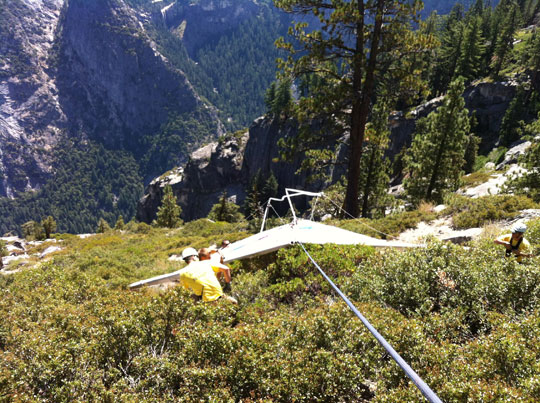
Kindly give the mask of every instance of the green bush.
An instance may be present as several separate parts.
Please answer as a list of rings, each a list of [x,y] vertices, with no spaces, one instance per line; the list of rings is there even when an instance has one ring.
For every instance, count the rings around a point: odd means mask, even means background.
[[[479,227],[490,222],[503,219],[509,219],[514,217],[518,214],[520,210],[526,209],[537,208],[538,206],[535,202],[525,196],[497,195],[493,195],[473,199],[466,197],[462,197],[454,196],[450,205],[444,212],[453,215],[453,226],[458,229],[466,228]]]
[[[525,235],[526,239],[530,242],[535,256],[539,256],[540,252],[540,218],[536,218],[527,222],[528,229]]]
[[[385,239],[396,236],[407,229],[414,228],[422,221],[430,221],[436,218],[436,214],[431,211],[428,208],[424,207],[411,211],[395,212],[383,218],[372,220],[364,219],[348,220],[332,223],[344,229],[374,237]]]
[[[514,315],[520,315],[538,306],[540,295],[540,273],[537,269],[535,260],[530,260],[523,264],[519,264],[513,259],[504,259],[502,253],[489,239],[473,245],[474,253],[452,244],[434,243],[425,248],[404,252],[395,252],[383,259],[377,256],[365,262],[355,274],[347,288],[353,297],[357,299],[381,301],[405,315],[413,317],[427,317],[431,314],[437,314],[435,324],[442,318],[450,327],[448,334],[455,338],[457,329],[461,333],[458,338],[464,340],[477,334],[489,331],[490,327],[487,314],[494,311]]]
[[[179,264],[167,261],[170,254],[190,244],[206,245],[225,236],[246,236],[230,231],[232,225],[198,222],[186,230],[152,228],[150,235],[131,231],[102,234],[84,239],[73,237],[63,239],[64,253],[47,262],[0,279],[0,389],[0,401],[274,401],[420,401],[423,397],[344,303],[334,294],[298,245],[265,256],[233,264],[232,294],[239,298],[238,306],[222,301],[207,304],[193,300],[188,291],[178,286],[165,292],[148,289],[132,292],[125,288],[130,282],[179,269]],[[445,402],[480,401],[535,401],[540,399],[540,334],[540,274],[537,258],[527,259],[523,265],[504,257],[503,251],[489,239],[473,243],[468,250],[452,244],[430,243],[428,247],[405,251],[383,250],[357,246],[317,245],[307,246],[310,254],[372,324]],[[537,245],[538,220],[529,222],[529,240]]]

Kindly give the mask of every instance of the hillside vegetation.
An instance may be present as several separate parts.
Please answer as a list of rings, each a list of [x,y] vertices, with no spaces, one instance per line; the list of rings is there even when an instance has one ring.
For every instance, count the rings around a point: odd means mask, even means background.
[[[57,236],[63,249],[51,260],[0,278],[0,384],[0,401],[254,401],[277,402],[300,401],[369,401],[378,402],[421,401],[423,397],[340,299],[335,296],[298,246],[262,257],[233,263],[233,292],[240,304],[194,302],[181,286],[161,292],[149,289],[133,292],[126,289],[130,282],[179,269],[181,263],[168,261],[168,255],[177,254],[186,246],[203,247],[227,238],[232,241],[246,236],[242,224],[213,223],[201,219],[174,230],[154,228],[144,224],[129,223],[124,231],[111,231],[84,239],[69,235]],[[308,246],[313,257],[380,332],[445,402],[480,401],[535,401],[540,399],[540,284],[539,257],[522,264],[503,258],[504,252],[489,239],[480,239],[467,248],[433,241],[426,247],[408,251],[380,250],[359,246]],[[527,235],[537,252],[540,247],[540,220],[530,221]]]

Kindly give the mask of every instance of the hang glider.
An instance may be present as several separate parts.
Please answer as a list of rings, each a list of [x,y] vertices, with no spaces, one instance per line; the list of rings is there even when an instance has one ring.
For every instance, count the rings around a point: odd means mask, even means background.
[[[344,245],[362,245],[387,248],[403,248],[418,247],[419,245],[394,241],[388,241],[374,238],[354,232],[308,220],[298,218],[295,222],[270,229],[251,236],[233,243],[221,251],[225,262],[256,256],[271,252],[296,243],[309,244],[325,244],[330,243]]]
[[[331,243],[345,245],[352,245],[356,244],[376,247],[395,248],[406,248],[423,246],[402,242],[381,240],[354,232],[312,221],[315,208],[319,197],[324,196],[324,193],[317,193],[294,189],[286,189],[286,195],[279,199],[273,197],[268,200],[263,219],[260,232],[245,239],[236,242],[221,251],[225,262],[256,256],[271,252],[292,244],[299,243],[322,244]],[[281,202],[285,200],[288,201],[293,217],[292,222],[269,230],[264,230],[265,223],[272,201]],[[291,199],[297,196],[307,196],[316,198],[313,205],[311,220],[297,218]]]
[[[279,199],[271,197],[267,203],[260,232],[247,238],[235,242],[221,250],[225,263],[237,260],[261,255],[272,252],[284,247],[298,243],[305,244],[318,244],[363,245],[381,248],[410,248],[424,246],[410,243],[378,239],[340,228],[312,221],[313,214],[309,220],[297,218],[290,198],[297,196],[304,196],[321,197],[324,193],[316,193],[293,189],[286,189],[286,195]],[[293,222],[267,230],[263,230],[272,200],[279,202],[288,200],[293,217]],[[178,272],[173,272],[137,282],[130,285],[129,289],[135,289],[144,286],[155,285],[178,280]]]
[[[336,292],[347,304],[352,311],[362,322],[419,389],[429,402],[443,403],[438,397],[399,354],[381,335],[332,281],[310,255],[304,246],[305,243],[318,244],[324,244],[329,243],[347,245],[356,244],[377,247],[404,248],[424,246],[400,242],[381,240],[339,228],[296,217],[291,201],[291,197],[302,195],[319,197],[323,193],[314,193],[290,189],[286,189],[286,195],[280,199],[270,198],[267,204],[260,232],[247,238],[233,243],[221,250],[225,262],[251,257],[271,252],[292,244],[298,243],[315,266]],[[264,227],[271,201],[282,201],[286,198],[288,200],[293,217],[292,222],[269,230],[264,230]],[[178,279],[178,271],[170,274],[163,275],[131,284],[129,288],[133,289],[146,285],[153,285]]]

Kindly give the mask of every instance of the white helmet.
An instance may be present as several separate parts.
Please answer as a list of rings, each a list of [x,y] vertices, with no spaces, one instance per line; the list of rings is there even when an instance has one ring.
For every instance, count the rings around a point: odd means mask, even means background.
[[[525,233],[527,229],[527,226],[524,224],[517,223],[513,225],[512,229],[512,233]]]
[[[190,257],[193,256],[198,256],[198,252],[193,248],[192,247],[188,247],[182,251],[182,259],[185,260]]]

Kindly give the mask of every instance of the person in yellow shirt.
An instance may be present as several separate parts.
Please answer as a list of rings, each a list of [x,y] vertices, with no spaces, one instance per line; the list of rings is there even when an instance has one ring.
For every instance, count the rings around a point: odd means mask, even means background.
[[[509,257],[513,255],[517,256],[517,261],[520,262],[522,261],[523,257],[529,257],[533,255],[530,252],[530,244],[524,237],[524,233],[526,232],[527,228],[525,224],[515,224],[512,228],[512,233],[503,235],[497,238],[494,242],[497,244],[505,246],[506,250],[506,257]]]
[[[236,299],[225,295],[219,282],[217,276],[218,273],[222,274],[225,279],[226,283],[230,283],[230,270],[226,265],[208,260],[199,260],[199,253],[193,248],[186,248],[182,253],[182,257],[188,265],[182,269],[178,271],[180,281],[181,285],[190,290],[197,296],[201,297],[204,302],[214,301],[222,297],[230,302],[237,303]]]

